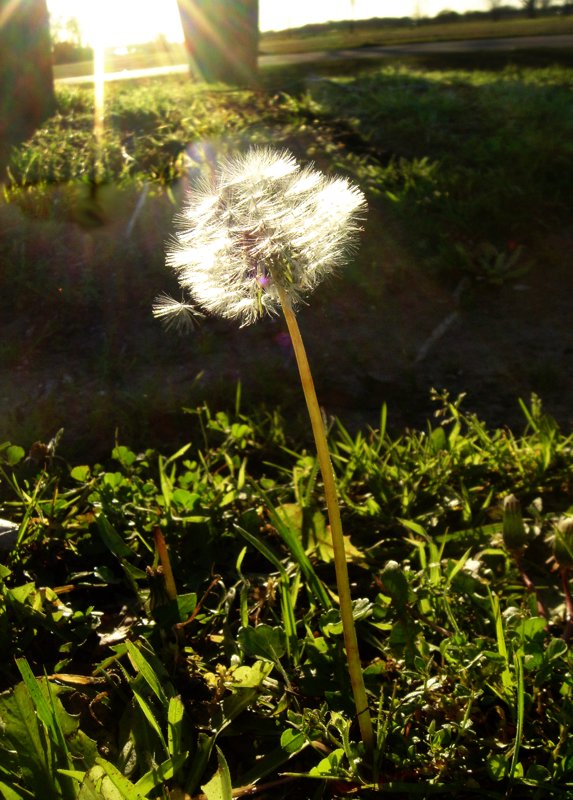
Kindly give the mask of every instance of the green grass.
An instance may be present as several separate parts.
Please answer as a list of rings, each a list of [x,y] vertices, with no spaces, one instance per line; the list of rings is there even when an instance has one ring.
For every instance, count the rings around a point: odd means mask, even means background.
[[[300,30],[262,34],[260,49],[263,54],[275,54],[340,49],[378,45],[396,46],[402,44],[451,40],[569,34],[573,32],[573,17],[563,16],[559,17],[516,18],[494,21],[486,17],[479,20],[463,20],[447,23],[436,20],[425,21],[421,24],[409,24],[398,26],[373,25],[356,20],[353,27],[349,24],[332,25],[329,29],[319,32]]]
[[[133,186],[151,181],[164,186],[201,168],[185,143],[215,142],[218,154],[241,143],[274,141],[300,150],[303,158],[327,158],[330,167],[347,171],[360,181],[374,200],[389,201],[402,225],[415,227],[420,255],[438,270],[463,270],[498,279],[520,259],[513,251],[569,216],[573,132],[572,69],[556,66],[531,68],[511,65],[501,70],[449,70],[395,65],[372,68],[351,77],[330,76],[306,89],[294,76],[283,78],[284,91],[276,94],[276,77],[268,76],[268,90],[235,92],[192,86],[182,78],[111,86],[108,92],[106,141],[98,152],[91,133],[92,120],[91,91],[79,89],[59,91],[59,112],[30,141],[15,151],[9,165],[8,199],[27,207],[40,206],[44,186],[78,181],[88,187],[97,172],[102,183]],[[87,209],[63,188],[59,213],[81,216]]]
[[[352,433],[332,420],[330,442],[341,498],[357,624],[372,712],[377,721],[378,750],[374,766],[364,759],[351,706],[335,600],[332,555],[316,463],[292,419],[293,402],[271,322],[241,333],[241,352],[253,353],[248,412],[229,396],[230,375],[218,375],[218,348],[240,348],[228,328],[198,330],[190,342],[169,337],[151,320],[150,303],[165,283],[163,243],[188,176],[209,168],[210,149],[218,155],[252,142],[287,146],[322,168],[351,175],[369,195],[370,217],[361,252],[343,284],[376,302],[380,288],[378,230],[395,232],[422,266],[445,281],[462,277],[496,286],[544,265],[535,261],[539,240],[570,225],[572,71],[570,67],[516,64],[500,69],[455,70],[417,62],[344,75],[332,71],[310,82],[297,71],[268,74],[257,92],[192,86],[182,79],[149,81],[109,88],[105,145],[99,152],[92,141],[92,94],[85,89],[59,91],[59,113],[12,155],[2,209],[0,309],[8,329],[0,347],[3,368],[19,375],[2,421],[0,455],[1,560],[0,565],[0,794],[8,800],[208,796],[229,799],[233,788],[258,784],[263,796],[354,797],[569,798],[573,786],[571,621],[566,618],[570,543],[560,534],[559,564],[552,559],[555,525],[572,515],[572,437],[544,414],[537,397],[523,405],[524,430],[492,429],[445,395],[436,395],[438,419],[419,431],[389,432],[385,409],[377,426]],[[511,493],[519,499],[526,524],[522,551],[505,547],[502,502]],[[156,547],[163,536],[169,548],[179,596],[169,600]],[[22,404],[22,382],[49,361],[55,386],[34,384],[34,401]],[[64,446],[28,444],[61,424],[73,433]],[[200,369],[209,370],[217,404],[204,405]],[[197,387],[181,401],[176,381],[197,373]],[[128,227],[137,207],[142,209],[135,229]],[[81,397],[79,372],[90,391]],[[277,407],[290,411],[286,426]]]
[[[54,449],[29,461],[20,447],[4,445],[0,452],[2,516],[15,522],[14,542],[0,567],[1,696],[0,789],[8,799],[35,796],[72,799],[93,796],[93,786],[109,785],[110,797],[167,797],[185,789],[191,795],[211,779],[222,797],[230,797],[229,786],[270,785],[282,796],[369,796],[374,778],[357,742],[341,649],[340,620],[332,605],[332,560],[314,457],[292,441],[277,415],[246,416],[237,404],[233,411],[196,410],[194,439],[169,456],[118,444],[106,463],[68,465]],[[562,587],[549,561],[555,521],[570,513],[571,442],[535,402],[527,408],[523,434],[491,429],[446,397],[436,398],[443,419],[425,432],[389,437],[383,414],[379,428],[352,436],[338,423],[330,436],[340,486],[359,634],[371,706],[378,728],[377,768],[383,793],[397,798],[434,796],[567,798],[573,784],[571,653],[566,645]],[[519,557],[503,545],[500,501],[511,491],[524,507],[525,546]],[[178,597],[167,599],[154,543],[160,531],[170,549]],[[523,583],[524,572],[533,581],[538,599]]]
[[[32,185],[44,182],[61,183],[72,180],[90,181],[94,176],[96,158],[100,161],[98,169],[102,180],[116,184],[149,181],[168,183],[186,173],[190,163],[185,158],[185,144],[239,131],[269,113],[265,99],[248,92],[227,93],[224,86],[212,91],[194,86],[185,78],[109,85],[106,92],[106,138],[102,150],[98,152],[93,137],[93,92],[88,89],[67,89],[58,91],[58,113],[27,143],[15,151],[8,169],[14,185]]]
[[[548,219],[564,219],[569,215],[573,157],[571,134],[573,130],[572,71],[558,67],[538,69],[509,67],[498,72],[383,67],[362,77],[334,78],[319,85],[311,94],[314,114],[335,126],[346,120],[346,128],[332,148],[334,161],[343,169],[351,158],[357,174],[374,195],[390,200],[401,217],[417,231],[417,246],[427,263],[479,273],[485,278],[499,279],[519,261],[512,252],[536,230],[542,231]]]

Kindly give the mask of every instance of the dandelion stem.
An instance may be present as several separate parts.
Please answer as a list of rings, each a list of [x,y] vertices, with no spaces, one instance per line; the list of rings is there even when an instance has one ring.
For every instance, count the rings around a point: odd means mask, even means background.
[[[348,667],[362,741],[368,753],[372,754],[374,750],[374,734],[364,682],[352,609],[352,603],[341,519],[334,473],[322,417],[306,352],[298,324],[289,297],[283,288],[277,284],[281,305],[293,346],[313,432],[323,482],[332,540],[337,587]]]

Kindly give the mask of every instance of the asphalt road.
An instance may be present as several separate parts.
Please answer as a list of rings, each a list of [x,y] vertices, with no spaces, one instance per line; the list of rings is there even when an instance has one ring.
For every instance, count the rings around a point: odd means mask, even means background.
[[[527,49],[573,48],[573,35],[554,35],[552,36],[533,36],[429,42],[391,46],[375,46],[361,48],[310,52],[293,54],[263,55],[259,56],[259,66],[276,66],[309,63],[331,62],[339,60],[378,59],[392,58],[397,56],[430,53],[508,52]],[[166,66],[105,73],[105,81],[113,81],[156,76],[186,72],[188,67],[187,63]],[[55,83],[62,84],[93,83],[93,75],[73,77],[57,78]]]
[[[553,36],[540,36],[482,39],[473,39],[419,43],[389,46],[376,46],[353,49],[326,51],[318,51],[298,54],[278,55],[262,55],[259,59],[259,65],[275,65],[327,61],[342,59],[381,59],[404,55],[414,55],[418,53],[450,53],[507,51],[538,48],[564,48],[573,47],[573,35],[557,35]]]

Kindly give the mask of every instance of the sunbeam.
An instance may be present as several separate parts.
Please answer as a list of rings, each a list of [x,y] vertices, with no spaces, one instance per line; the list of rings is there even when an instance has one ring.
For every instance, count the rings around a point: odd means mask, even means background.
[[[0,9],[0,28],[3,27],[10,18],[22,0],[9,0],[4,7]]]

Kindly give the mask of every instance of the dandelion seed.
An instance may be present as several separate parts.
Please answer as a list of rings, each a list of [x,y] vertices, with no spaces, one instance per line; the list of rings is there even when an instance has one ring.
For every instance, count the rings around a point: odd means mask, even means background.
[[[153,315],[164,322],[167,329],[173,329],[181,333],[185,332],[195,327],[197,319],[204,316],[196,307],[188,303],[176,300],[165,294],[161,294],[156,299],[152,307]]]
[[[220,164],[211,184],[203,183],[190,192],[184,212],[179,216],[179,230],[167,254],[167,262],[177,274],[182,289],[205,311],[224,317],[237,319],[244,325],[251,324],[265,314],[274,313],[280,308],[279,292],[283,290],[293,305],[313,290],[322,279],[345,263],[353,247],[366,206],[364,194],[344,178],[330,178],[310,167],[302,168],[290,153],[283,151],[277,153],[268,148],[254,148],[245,154],[230,158]],[[162,316],[171,315],[175,309],[168,308]]]

